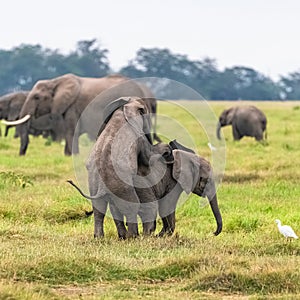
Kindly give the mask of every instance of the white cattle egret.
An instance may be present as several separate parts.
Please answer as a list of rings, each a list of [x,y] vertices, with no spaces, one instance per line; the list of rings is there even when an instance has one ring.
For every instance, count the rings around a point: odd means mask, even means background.
[[[284,237],[289,238],[293,238],[298,239],[298,237],[295,233],[294,231],[290,226],[286,225],[281,225],[281,221],[277,219],[275,221],[277,224],[279,231]]]
[[[208,143],[208,145],[211,150],[212,151],[213,151],[217,150],[216,146],[215,148],[211,143]]]

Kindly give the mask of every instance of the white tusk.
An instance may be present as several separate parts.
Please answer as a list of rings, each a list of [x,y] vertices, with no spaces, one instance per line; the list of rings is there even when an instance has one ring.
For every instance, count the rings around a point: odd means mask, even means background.
[[[14,126],[22,124],[29,120],[32,117],[29,114],[20,119],[15,121],[10,121],[4,120],[0,121],[3,123],[1,124],[12,126]]]

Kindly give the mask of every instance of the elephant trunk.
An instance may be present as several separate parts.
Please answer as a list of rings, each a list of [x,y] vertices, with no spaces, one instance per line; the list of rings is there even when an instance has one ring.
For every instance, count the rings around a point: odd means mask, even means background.
[[[217,224],[217,229],[214,233],[216,236],[221,233],[222,229],[222,218],[221,214],[219,210],[217,198],[216,193],[212,194],[214,195],[208,197],[209,202],[213,213]]]
[[[20,137],[20,146],[19,155],[23,156],[24,154],[25,156],[26,152],[29,142],[29,135],[30,121],[29,121],[25,123],[16,127],[16,131]]]
[[[218,139],[221,140],[221,135],[220,134],[221,128],[222,126],[220,122],[218,122],[216,133]]]

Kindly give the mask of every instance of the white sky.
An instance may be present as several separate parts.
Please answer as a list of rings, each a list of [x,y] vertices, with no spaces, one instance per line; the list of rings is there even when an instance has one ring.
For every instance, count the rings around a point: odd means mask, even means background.
[[[234,65],[241,65],[251,67],[277,80],[279,74],[286,75],[287,73],[300,70],[300,0],[161,0],[72,0],[51,0],[47,1],[29,0],[8,0],[1,2],[0,33],[0,49],[9,49],[22,43],[38,44],[54,49],[59,49],[65,53],[75,48],[76,42],[80,40],[96,38],[110,51],[109,58],[111,66],[116,70],[127,64],[128,60],[134,58],[137,50],[142,47],[151,47],[168,48],[174,53],[185,54],[192,59],[201,59],[208,56],[217,60],[219,68],[230,67]]]

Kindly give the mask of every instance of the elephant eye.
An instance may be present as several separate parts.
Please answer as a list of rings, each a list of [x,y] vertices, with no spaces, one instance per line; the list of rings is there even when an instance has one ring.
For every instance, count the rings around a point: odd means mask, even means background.
[[[140,108],[138,109],[139,113],[140,114],[142,115],[146,113],[145,112],[144,108]]]
[[[34,100],[39,100],[39,95],[35,94],[33,97]]]

